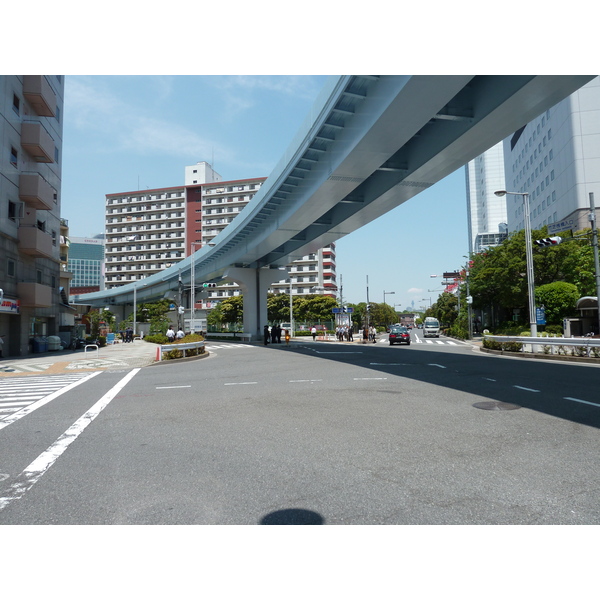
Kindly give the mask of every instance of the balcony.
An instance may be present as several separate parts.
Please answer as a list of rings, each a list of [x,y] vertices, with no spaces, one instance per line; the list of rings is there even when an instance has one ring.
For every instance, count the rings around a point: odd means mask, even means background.
[[[21,145],[37,162],[50,163],[54,162],[55,145],[51,137],[41,124],[37,122],[23,122],[21,130]]]
[[[17,282],[17,291],[20,301],[22,307],[42,308],[52,306],[52,287],[37,283],[29,282]]]
[[[25,75],[23,79],[23,94],[25,98],[33,108],[37,115],[41,116],[52,117],[56,116],[56,106],[57,108],[56,96],[45,76],[41,75]]]
[[[19,251],[30,256],[46,258],[53,258],[53,252],[52,237],[47,233],[34,226],[22,226],[18,228]]]
[[[39,173],[24,173],[19,176],[19,198],[32,208],[39,210],[51,210],[53,206],[55,191],[45,180]]]

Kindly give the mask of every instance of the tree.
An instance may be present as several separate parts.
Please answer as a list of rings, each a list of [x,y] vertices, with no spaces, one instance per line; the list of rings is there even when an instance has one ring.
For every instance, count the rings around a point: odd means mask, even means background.
[[[288,294],[268,294],[267,303],[267,317],[270,322],[290,322],[290,298]]]
[[[458,304],[458,300],[455,294],[444,292],[439,297],[435,305],[435,312],[434,316],[444,325],[451,326],[458,317],[458,312],[457,308]]]
[[[546,324],[562,325],[563,318],[575,315],[577,301],[580,297],[579,291],[576,285],[560,281],[540,286],[536,290],[536,304],[545,306]]]

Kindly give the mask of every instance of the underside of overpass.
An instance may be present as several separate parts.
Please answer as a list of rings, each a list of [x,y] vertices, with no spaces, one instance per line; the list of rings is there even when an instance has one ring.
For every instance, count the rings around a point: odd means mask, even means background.
[[[289,148],[253,200],[215,240],[216,247],[202,249],[180,263],[139,283],[76,297],[75,303],[96,306],[132,304],[135,286],[138,301],[150,301],[178,288],[180,279],[185,287],[190,285],[191,260],[195,263],[195,280],[202,281],[229,279],[241,285],[244,290],[244,330],[258,337],[266,320],[266,291],[271,283],[282,278],[280,268],[343,237],[391,210],[447,176],[591,80],[592,76],[464,76],[345,76],[331,78]]]

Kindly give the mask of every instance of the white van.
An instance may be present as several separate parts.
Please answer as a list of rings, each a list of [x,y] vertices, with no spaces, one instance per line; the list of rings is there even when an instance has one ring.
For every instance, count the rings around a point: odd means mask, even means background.
[[[423,324],[423,337],[439,337],[440,328],[438,320],[432,317],[426,317]]]

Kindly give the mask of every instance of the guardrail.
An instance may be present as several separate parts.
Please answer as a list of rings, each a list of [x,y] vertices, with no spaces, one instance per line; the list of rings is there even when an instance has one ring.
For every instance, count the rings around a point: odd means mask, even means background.
[[[485,335],[484,339],[502,343],[504,342],[509,343],[514,342],[531,346],[530,352],[534,352],[533,347],[550,347],[546,349],[542,348],[544,354],[554,354],[554,350],[557,350],[556,354],[561,354],[561,348],[567,346],[577,348],[581,348],[589,357],[591,348],[600,349],[600,338],[585,337],[577,338],[545,337],[504,336],[496,335]]]
[[[216,332],[208,332],[203,336],[207,339],[212,337],[215,338],[231,338],[235,339],[239,338],[243,341],[247,340],[249,343],[252,339],[252,333],[246,333],[240,332],[232,333],[226,332],[222,333]]]
[[[186,354],[186,350],[197,349],[205,347],[205,341],[200,342],[193,342],[182,344],[175,344],[159,345],[157,349],[157,360],[162,362],[162,356],[164,352],[168,352],[174,350],[183,350],[183,357],[185,358]]]

